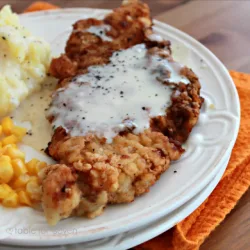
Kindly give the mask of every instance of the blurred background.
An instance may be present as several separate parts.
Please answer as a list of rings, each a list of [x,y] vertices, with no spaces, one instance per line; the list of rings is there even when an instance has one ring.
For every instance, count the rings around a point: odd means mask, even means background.
[[[236,0],[232,1],[228,0],[145,0],[144,2],[148,3],[152,11],[152,17],[165,22],[186,32],[198,40],[212,51],[225,64],[227,68],[250,73],[250,30],[249,26],[250,22],[250,0]],[[110,9],[120,6],[121,0],[50,0],[49,2],[60,7],[85,7]],[[21,13],[34,1],[30,0],[0,0],[0,6],[7,4],[12,5],[14,11]]]

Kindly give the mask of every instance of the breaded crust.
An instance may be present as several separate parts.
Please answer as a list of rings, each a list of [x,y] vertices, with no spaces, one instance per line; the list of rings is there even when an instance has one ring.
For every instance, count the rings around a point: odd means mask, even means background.
[[[168,169],[170,165],[170,161],[179,159],[184,150],[169,141],[169,139],[161,133],[149,130],[137,135],[129,133],[115,137],[112,144],[105,143],[100,139],[94,136],[86,137],[70,137],[61,126],[55,132],[48,150],[50,155],[56,160],[75,170],[78,176],[77,184],[82,193],[80,205],[74,212],[80,215],[84,215],[92,218],[102,213],[105,206],[110,203],[124,203],[131,202],[138,196],[148,192],[150,187],[159,179],[160,175]]]
[[[179,84],[163,81],[162,84],[170,85],[173,90],[171,98],[171,106],[167,108],[166,115],[152,118],[150,124],[150,128],[137,135],[133,134],[132,131],[123,131],[114,138],[111,144],[106,143],[105,138],[98,138],[94,135],[71,137],[62,127],[56,128],[52,139],[47,149],[47,153],[61,164],[62,168],[57,168],[58,174],[65,172],[66,165],[72,174],[77,176],[74,183],[80,191],[81,197],[78,205],[73,208],[69,207],[69,211],[62,213],[69,215],[84,215],[91,218],[100,215],[108,204],[132,202],[138,196],[148,192],[150,188],[170,166],[170,162],[179,159],[184,151],[181,146],[187,139],[198,120],[203,99],[200,95],[200,84],[198,78],[190,68],[183,67],[181,74],[189,79],[190,84]],[[117,9],[106,17],[103,21],[93,19],[81,20],[74,25],[74,29],[68,41],[65,54],[51,63],[51,73],[60,79],[59,85],[65,87],[78,74],[87,72],[88,66],[108,63],[110,57],[114,51],[127,48],[140,43],[145,43],[149,52],[166,57],[171,56],[170,41],[151,41],[148,37],[152,32],[152,25],[148,5],[133,2]],[[94,25],[99,25],[104,23],[112,26],[109,35],[114,39],[110,42],[105,41],[94,35],[82,30]],[[62,209],[56,200],[49,204],[45,200],[52,200],[43,198],[44,208],[48,210],[52,203],[60,212]],[[46,216],[49,223],[60,220],[60,217],[53,218]],[[43,181],[43,189],[48,191],[49,182]],[[52,172],[48,171],[42,179],[47,180]],[[60,185],[58,190],[62,189]]]
[[[150,11],[148,5],[141,2],[133,1],[129,1],[128,4],[122,6],[116,9],[102,20],[99,20],[91,18],[78,21],[73,26],[73,30],[65,48],[65,53],[58,58],[52,60],[50,72],[53,76],[59,79],[75,76],[76,74],[83,73],[89,66],[105,64],[109,62],[109,59],[113,52],[118,50],[125,49],[137,44],[143,43],[146,38],[146,33],[151,32],[152,20],[151,22]],[[95,35],[85,30],[92,26],[99,26],[104,24],[109,25],[111,29],[105,34],[112,38],[112,41],[105,41]]]
[[[175,88],[172,94],[172,105],[167,109],[166,116],[161,116],[151,119],[151,128],[138,135],[125,131],[114,138],[112,144],[107,144],[104,138],[98,138],[94,136],[86,136],[72,137],[61,127],[56,129],[51,142],[47,149],[47,153],[60,163],[67,165],[70,169],[74,169],[78,177],[75,183],[81,191],[81,199],[75,210],[71,209],[71,215],[84,215],[91,218],[94,218],[102,213],[107,204],[123,203],[132,202],[136,197],[149,191],[149,189],[169,167],[171,162],[179,159],[184,151],[180,145],[186,141],[192,129],[197,122],[203,100],[199,95],[200,87],[198,79],[192,71],[187,68],[183,68],[183,73],[190,79],[190,84],[179,84],[173,87]],[[61,210],[60,205],[57,209]]]

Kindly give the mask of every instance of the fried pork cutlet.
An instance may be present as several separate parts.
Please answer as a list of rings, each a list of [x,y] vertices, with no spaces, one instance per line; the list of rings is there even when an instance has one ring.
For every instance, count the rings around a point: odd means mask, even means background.
[[[148,192],[151,187],[169,167],[171,162],[179,159],[184,151],[181,146],[187,139],[192,129],[197,122],[203,100],[200,96],[200,84],[198,78],[190,69],[175,62],[171,56],[170,43],[162,40],[152,41],[151,21],[148,8],[145,4],[132,2],[115,10],[102,21],[90,19],[78,21],[74,26],[74,30],[68,42],[65,54],[52,62],[51,71],[60,79],[59,83],[62,88],[58,89],[54,94],[48,116],[55,130],[51,141],[47,149],[47,153],[60,164],[50,166],[41,172],[43,192],[42,202],[46,217],[49,224],[55,224],[61,219],[71,216],[85,216],[93,218],[101,214],[108,204],[126,203],[134,201],[136,197]],[[106,33],[97,34],[90,24],[99,26],[105,24],[111,26]],[[70,64],[64,64],[66,59]],[[126,40],[129,36],[134,39]],[[87,66],[100,65],[93,67]],[[77,42],[73,43],[76,38]]]

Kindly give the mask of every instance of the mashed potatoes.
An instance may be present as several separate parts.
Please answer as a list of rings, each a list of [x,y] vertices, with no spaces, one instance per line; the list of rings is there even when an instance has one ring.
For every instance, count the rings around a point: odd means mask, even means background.
[[[5,115],[10,112],[18,106],[22,100],[26,98],[30,94],[40,89],[42,83],[45,78],[50,62],[50,48],[49,44],[40,38],[35,37],[24,27],[20,23],[18,16],[12,12],[9,6],[5,6],[0,12],[0,117]]]

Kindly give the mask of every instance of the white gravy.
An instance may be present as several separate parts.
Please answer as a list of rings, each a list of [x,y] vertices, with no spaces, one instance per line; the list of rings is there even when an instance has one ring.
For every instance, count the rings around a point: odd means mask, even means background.
[[[155,55],[148,55],[144,44],[140,44],[128,49],[113,53],[109,64],[102,66],[93,66],[88,68],[88,73],[74,78],[67,87],[59,89],[54,93],[52,105],[48,112],[48,116],[54,116],[52,126],[57,127],[61,126],[73,136],[84,136],[91,133],[101,137],[105,137],[108,143],[112,142],[112,138],[122,131],[128,128],[132,129],[134,133],[139,133],[150,127],[150,118],[156,116],[165,115],[166,109],[171,103],[171,88],[156,80],[157,77],[176,83],[182,82],[186,84],[190,81],[180,74],[181,65]],[[168,76],[163,72],[167,70],[171,73]]]
[[[148,34],[147,38],[152,41],[162,42],[163,40],[162,36],[161,36],[157,34],[153,33],[149,35]]]
[[[106,33],[108,31],[110,31],[111,27],[108,25],[103,25],[105,24],[97,26],[92,26],[85,30],[87,32],[94,34],[99,37],[104,41],[112,41],[112,38],[107,36]]]
[[[28,128],[28,133],[23,139],[23,144],[28,145],[39,151],[46,148],[49,141],[51,141],[52,129],[51,125],[46,118],[46,112],[51,101],[51,97],[52,93],[55,89],[56,84],[57,80],[51,78],[46,80],[40,91],[33,94],[22,102],[20,106],[11,114],[11,116],[16,124]]]

